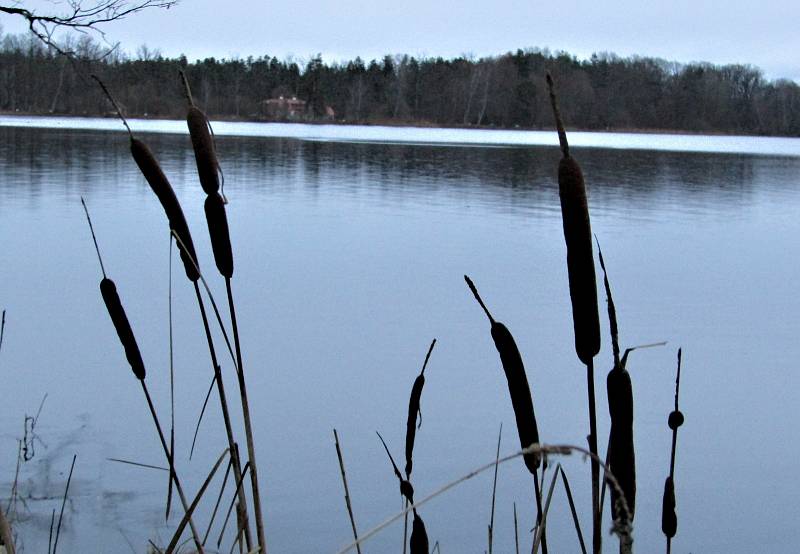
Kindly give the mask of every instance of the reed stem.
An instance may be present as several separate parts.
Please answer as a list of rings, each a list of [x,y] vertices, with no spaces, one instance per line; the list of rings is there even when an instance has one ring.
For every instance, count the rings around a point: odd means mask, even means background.
[[[358,541],[358,538],[356,526],[352,510],[351,502],[344,464],[339,441],[338,434],[334,427],[333,434],[334,432],[336,450],[342,477],[343,484],[345,492],[345,497],[346,505],[350,520],[355,540]],[[360,544],[356,545],[358,554],[361,554]]]
[[[174,459],[169,449],[150,395],[144,380],[140,381],[150,411],[164,451],[168,461],[171,475],[183,507],[185,513],[189,513],[189,505],[175,470]],[[190,516],[188,523],[190,527],[197,551],[201,554],[203,554],[204,550],[200,538],[193,521]]]
[[[602,545],[601,524],[599,516],[599,465],[597,459],[598,452],[597,441],[596,404],[595,398],[594,375],[594,368],[593,359],[590,359],[586,365],[587,373],[588,404],[590,425],[590,433],[588,438],[589,450],[593,454],[591,462],[592,500],[593,534],[593,550],[594,554],[601,554],[602,550]]]
[[[194,282],[194,286],[206,336],[220,400],[227,440],[233,464],[234,476],[237,483],[242,479],[241,464],[238,449],[236,448],[224,385],[219,364],[217,359],[206,311],[198,283]],[[238,488],[239,503],[237,507],[237,513],[244,523],[245,539],[248,551],[252,548],[252,539],[249,521],[246,511],[247,502],[244,488]]]
[[[261,554],[267,553],[259,488],[257,467],[251,420],[242,360],[240,341],[230,278],[226,276],[226,287],[235,347],[238,369],[237,373],[240,391],[250,467],[250,477],[253,493],[253,500],[256,522],[256,530]]]

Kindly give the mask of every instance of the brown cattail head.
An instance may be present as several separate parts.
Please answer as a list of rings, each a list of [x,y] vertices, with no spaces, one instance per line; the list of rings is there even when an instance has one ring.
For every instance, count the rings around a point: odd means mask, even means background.
[[[199,279],[198,264],[194,246],[184,214],[172,188],[155,157],[147,145],[139,139],[131,138],[131,152],[135,161],[165,210],[170,227],[181,239],[178,244],[181,257],[187,277],[194,283]]]
[[[592,244],[592,237],[584,179],[578,163],[571,157],[565,157],[560,160],[558,171],[559,193],[561,205],[563,228],[567,250],[567,259],[569,286],[572,309],[576,352],[581,361],[587,365],[600,350],[600,333],[595,271]]]
[[[562,156],[558,169],[559,194],[561,203],[563,227],[567,249],[567,260],[570,296],[572,305],[576,352],[580,360],[587,365],[599,351],[600,342],[599,318],[590,222],[584,179],[579,165],[570,154],[567,138],[559,108],[552,77],[547,73],[546,78],[559,139]]]
[[[501,359],[507,380],[518,431],[521,447],[526,448],[535,443],[539,443],[539,435],[530,390],[521,356],[513,337],[504,324],[492,321],[491,334]],[[540,455],[537,451],[524,455],[524,462],[530,472],[535,475],[540,463]]]
[[[100,283],[100,291],[116,331],[124,349],[126,357],[136,378],[140,380],[144,380],[146,375],[144,364],[137,344],[114,283],[111,279],[103,278]]]
[[[219,165],[213,139],[210,133],[209,122],[204,112],[192,105],[188,108],[187,122],[195,155],[198,173],[201,185],[206,194],[211,195],[216,194],[220,189],[219,174]]]
[[[417,513],[414,509],[414,517],[412,527],[412,531],[410,539],[410,554],[429,554],[429,543],[427,534],[424,523],[420,516]]]
[[[607,390],[611,423],[608,452],[609,465],[613,474],[616,478],[625,497],[631,519],[634,517],[635,509],[636,487],[635,454],[633,432],[633,398],[631,378],[629,372],[619,365],[609,372],[607,379]],[[619,496],[615,487],[611,487],[611,498],[612,516],[615,521],[624,515],[617,507]]]
[[[234,270],[232,251],[224,201],[218,193],[214,193],[207,197],[204,205],[211,242],[216,265],[221,274],[227,278],[231,278]]]
[[[421,396],[425,381],[424,372],[433,349],[436,343],[436,339],[433,339],[426,356],[420,373],[416,378],[413,384],[409,400],[406,440],[405,448],[406,462],[405,469],[406,479],[409,479],[413,466],[413,451],[417,426],[417,414],[420,413],[420,420],[419,424],[421,427],[421,412],[420,408]]]
[[[665,481],[664,491],[662,503],[662,532],[670,539],[676,535],[677,527],[677,520],[675,494],[674,483],[672,477],[667,477]]]

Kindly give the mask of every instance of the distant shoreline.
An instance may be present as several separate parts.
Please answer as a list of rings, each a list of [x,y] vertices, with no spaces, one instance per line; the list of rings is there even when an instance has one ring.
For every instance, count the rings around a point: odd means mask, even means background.
[[[425,121],[377,120],[364,121],[330,120],[272,120],[260,118],[250,118],[223,116],[221,117],[210,117],[212,123],[217,122],[253,124],[277,124],[323,126],[327,125],[371,128],[378,127],[424,129],[465,130],[509,132],[556,132],[549,127],[512,127],[461,125],[441,125]],[[566,126],[568,132],[593,133],[599,134],[608,133],[650,135],[670,135],[730,137],[775,138],[799,139],[800,137],[783,135],[738,133],[715,130],[703,131],[663,128],[608,128],[604,129],[572,127]],[[0,110],[0,116],[34,118],[102,119],[114,120],[119,118],[114,114],[73,114],[13,112]],[[181,117],[170,118],[161,116],[155,117],[144,114],[130,114],[126,117],[132,120],[173,122],[182,121]]]

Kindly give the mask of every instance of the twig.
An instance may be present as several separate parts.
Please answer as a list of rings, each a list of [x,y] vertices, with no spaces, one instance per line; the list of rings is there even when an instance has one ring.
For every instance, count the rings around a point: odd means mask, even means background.
[[[516,507],[516,503],[514,501],[513,505],[514,525],[515,549],[515,554],[519,554],[519,544],[518,527],[518,523]]]

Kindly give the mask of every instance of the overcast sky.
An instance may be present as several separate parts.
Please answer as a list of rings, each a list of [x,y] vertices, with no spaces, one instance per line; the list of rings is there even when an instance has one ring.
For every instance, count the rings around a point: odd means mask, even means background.
[[[662,3],[645,0],[592,1],[576,0],[514,0],[442,2],[427,0],[341,0],[326,2],[318,0],[182,0],[171,10],[150,10],[106,27],[109,39],[133,54],[142,43],[169,56],[186,55],[191,60],[212,56],[217,58],[268,54],[283,58],[290,55],[302,61],[319,52],[326,61],[351,59],[358,55],[367,60],[396,53],[451,57],[463,54],[494,55],[519,48],[536,47],[563,50],[585,59],[595,52],[614,52],[622,56],[637,55],[658,57],[680,62],[747,63],[761,67],[768,78],[789,78],[800,81],[800,0],[730,1],[676,0]],[[19,32],[25,27],[10,16],[0,16],[5,32]],[[53,0],[22,0],[22,4],[46,10]]]

